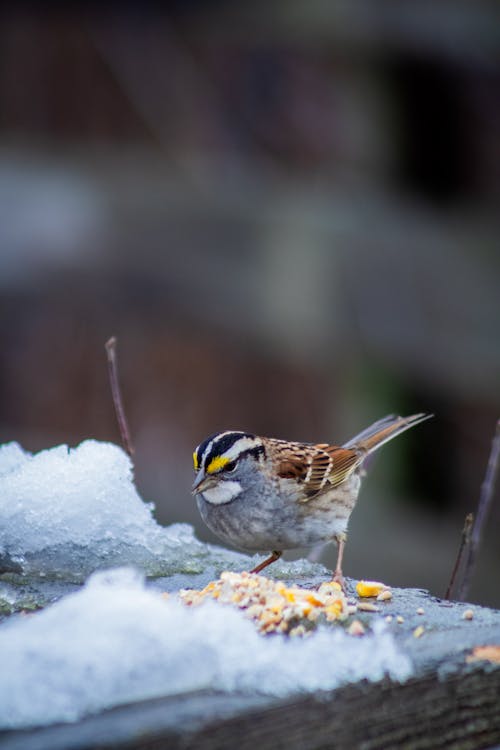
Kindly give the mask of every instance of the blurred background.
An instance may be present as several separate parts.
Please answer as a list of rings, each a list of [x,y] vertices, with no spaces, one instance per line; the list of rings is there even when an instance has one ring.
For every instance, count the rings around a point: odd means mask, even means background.
[[[200,522],[191,492],[193,447],[214,430],[233,428],[297,440],[343,442],[386,413],[434,412],[436,418],[402,436],[378,453],[351,522],[345,565],[347,575],[422,587],[442,596],[448,583],[466,513],[475,510],[500,407],[499,277],[500,200],[500,9],[496,2],[334,2],[240,3],[189,1],[154,5],[127,4],[98,11],[95,4],[14,4],[0,14],[0,441],[16,440],[31,451],[90,438],[120,442],[109,388],[104,343],[113,334],[118,337],[120,373],[126,409],[136,450],[136,480],[143,499],[155,502],[159,521],[195,523],[200,538],[214,540]],[[498,527],[500,511],[497,491],[470,599],[500,607]],[[321,560],[332,566],[336,550],[325,550]]]

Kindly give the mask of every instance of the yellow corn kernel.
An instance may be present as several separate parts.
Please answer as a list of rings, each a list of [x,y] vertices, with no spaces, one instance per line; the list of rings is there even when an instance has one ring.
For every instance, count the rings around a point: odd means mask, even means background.
[[[313,594],[308,594],[306,597],[306,601],[316,607],[318,606],[322,606],[323,602]]]
[[[363,598],[368,597],[376,597],[383,591],[389,589],[386,585],[380,582],[374,581],[364,581],[360,580],[356,585],[356,589],[358,596]]]
[[[327,620],[331,621],[332,620],[338,619],[338,618],[342,611],[342,607],[335,604],[330,604],[332,605],[326,606],[324,611],[326,615]]]

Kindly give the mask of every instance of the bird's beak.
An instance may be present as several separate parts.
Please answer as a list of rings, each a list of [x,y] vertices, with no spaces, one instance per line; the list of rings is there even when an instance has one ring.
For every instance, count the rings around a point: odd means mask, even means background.
[[[202,468],[198,473],[192,487],[192,494],[194,495],[199,494],[210,487],[213,483],[213,478],[204,474],[204,470]]]

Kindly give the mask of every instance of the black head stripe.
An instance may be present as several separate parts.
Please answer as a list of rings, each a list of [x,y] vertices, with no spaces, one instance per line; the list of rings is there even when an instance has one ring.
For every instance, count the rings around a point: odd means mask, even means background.
[[[209,465],[212,459],[218,456],[224,455],[236,442],[242,438],[248,438],[253,439],[256,437],[252,434],[239,431],[230,431],[232,432],[219,433],[211,437],[213,443],[203,462],[205,467]],[[205,443],[205,451],[210,441],[210,437]],[[199,452],[199,458],[201,459],[203,454]]]
[[[266,457],[265,456],[265,447],[261,444],[249,449],[242,452],[239,456],[239,458],[246,456],[252,456],[256,459],[258,459],[262,456]]]
[[[204,440],[197,448],[195,452],[196,454],[198,467],[201,467],[202,463],[203,456],[206,450],[210,443],[216,439],[221,433],[218,432],[211,435]]]

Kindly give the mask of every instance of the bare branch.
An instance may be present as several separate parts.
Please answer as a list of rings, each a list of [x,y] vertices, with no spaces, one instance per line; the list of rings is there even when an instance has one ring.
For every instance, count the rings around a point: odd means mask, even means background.
[[[483,479],[477,513],[471,536],[471,542],[468,548],[468,554],[465,563],[464,573],[458,594],[458,601],[464,601],[468,594],[474,570],[481,539],[483,527],[487,517],[494,493],[495,483],[500,457],[500,418],[497,422],[495,434],[492,441],[490,454],[484,480]]]
[[[461,565],[465,550],[466,550],[470,542],[470,536],[474,518],[473,514],[469,513],[465,519],[461,537],[461,541],[447,589],[444,598],[448,601],[451,597],[451,593],[453,589],[458,571]]]
[[[117,341],[116,337],[112,336],[105,345],[107,355],[109,376],[114,406],[123,445],[130,457],[133,457],[134,451],[123,406],[123,402],[118,377],[118,372],[116,351]]]

